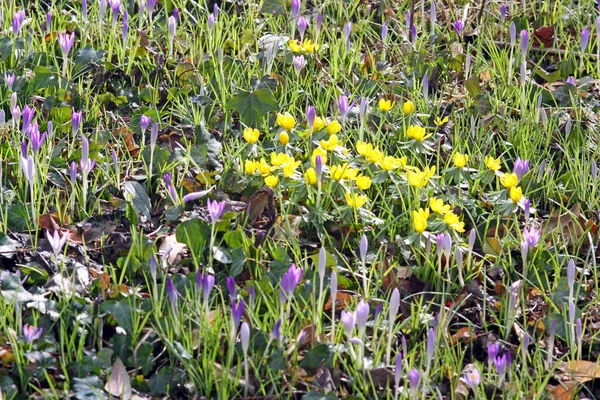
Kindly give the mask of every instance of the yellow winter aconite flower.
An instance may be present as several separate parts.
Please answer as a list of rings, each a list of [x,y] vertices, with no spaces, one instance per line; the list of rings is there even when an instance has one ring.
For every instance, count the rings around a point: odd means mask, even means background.
[[[347,165],[346,163],[341,165],[335,165],[330,168],[330,175],[333,180],[339,181],[343,179],[348,180],[354,180],[358,174],[358,170]]]
[[[453,229],[458,232],[464,232],[464,222],[460,222],[459,216],[453,213],[446,213],[444,217],[444,221],[447,225]]]
[[[373,145],[370,143],[358,141],[356,144],[356,150],[358,154],[362,156],[367,157],[369,153],[373,151]]]
[[[398,168],[402,168],[406,166],[407,164],[407,156],[401,156],[403,157],[396,158],[396,167]]]
[[[246,160],[245,163],[245,170],[246,174],[251,175],[256,171],[258,162],[251,160]]]
[[[387,100],[383,98],[381,98],[378,102],[378,108],[383,111],[386,112],[390,110],[394,107],[395,103],[390,100]]]
[[[317,177],[315,169],[311,167],[312,168],[309,168],[305,171],[304,176],[306,182],[311,185],[315,185],[317,182]]]
[[[395,169],[397,164],[396,158],[391,156],[384,156],[379,162],[380,167],[384,170],[389,171]]]
[[[291,51],[295,53],[298,53],[302,51],[302,45],[300,41],[293,39],[291,39],[288,43],[288,45]]]
[[[443,215],[451,212],[451,206],[448,204],[444,204],[444,201],[441,199],[437,199],[432,197],[431,199],[430,197],[429,205],[431,209],[434,213]]]
[[[496,159],[495,159],[491,156],[486,156],[484,160],[485,164],[485,166],[489,169],[493,171],[498,171],[501,167],[501,162],[500,158]]]
[[[317,43],[313,43],[312,40],[306,38],[302,44],[302,51],[306,53],[311,53],[315,52],[319,49],[319,45]]]
[[[412,139],[417,141],[421,141],[426,139],[430,137],[432,134],[426,134],[426,132],[425,128],[417,125],[412,125],[407,128],[407,136]]]
[[[336,120],[332,120],[327,126],[327,132],[330,134],[336,134],[340,132],[342,128],[342,125]]]
[[[411,186],[419,187],[423,187],[427,185],[429,180],[435,173],[435,166],[431,167],[426,167],[422,172],[420,169],[416,168],[413,170],[407,172],[406,175],[408,182]]]
[[[256,166],[259,171],[263,177],[264,177],[270,174],[271,170],[271,166],[263,159],[265,158],[261,158],[260,161]]]
[[[322,163],[324,166],[327,162],[327,151],[321,148],[322,147],[318,147],[312,151],[311,162],[314,168],[315,164],[316,156],[320,155]]]
[[[513,186],[514,187],[510,187],[509,195],[511,199],[514,203],[518,203],[519,201],[522,197],[522,191],[521,187]]]
[[[439,116],[434,120],[434,124],[439,127],[440,126],[445,124],[449,121],[449,117],[447,116],[442,119],[441,120]]]
[[[455,153],[453,158],[454,164],[457,168],[461,168],[465,167],[468,161],[468,155],[459,153]]]
[[[435,175],[436,167],[434,166],[430,167],[425,167],[424,171],[423,171],[428,179],[433,177]]]
[[[333,151],[338,143],[338,139],[337,135],[333,134],[332,134],[327,141],[323,140],[320,141],[320,147],[327,151]]]
[[[427,226],[427,220],[429,216],[429,209],[420,208],[418,211],[414,210],[412,211],[413,219],[413,226],[416,232],[420,234],[426,230]]]
[[[253,144],[257,142],[260,136],[260,132],[256,129],[251,129],[253,128],[246,127],[243,132],[243,136],[244,138],[248,143]]]
[[[300,161],[296,162],[294,158],[290,157],[283,165],[283,174],[285,178],[291,178],[295,175],[296,171],[296,167],[300,165],[301,163]]]
[[[275,175],[268,175],[268,176],[264,178],[265,185],[266,185],[271,188],[276,186],[277,185],[279,180],[277,176]]]
[[[286,146],[289,142],[289,135],[286,131],[282,131],[279,136],[279,142],[284,146]]]
[[[500,177],[500,181],[503,186],[508,189],[517,185],[519,180],[518,176],[514,173],[507,173]]]
[[[415,111],[415,106],[413,102],[409,100],[408,100],[404,102],[403,107],[403,112],[408,115],[413,114]]]
[[[280,166],[287,162],[290,157],[288,154],[284,153],[278,153],[272,152],[270,155],[270,160],[272,165],[276,167]]]
[[[317,116],[314,121],[313,130],[315,132],[317,132],[323,129],[326,125],[326,120],[323,118]]]
[[[296,123],[294,117],[288,112],[283,113],[285,114],[278,113],[277,116],[277,121],[276,119],[277,124],[288,131],[293,129]]]
[[[366,190],[370,188],[372,183],[372,181],[370,177],[362,175],[361,175],[357,177],[355,181],[358,188],[362,190]]]
[[[347,191],[345,194],[346,201],[348,205],[349,206],[353,208],[359,208],[363,206],[366,202],[367,201],[367,197],[365,195],[351,194]]]

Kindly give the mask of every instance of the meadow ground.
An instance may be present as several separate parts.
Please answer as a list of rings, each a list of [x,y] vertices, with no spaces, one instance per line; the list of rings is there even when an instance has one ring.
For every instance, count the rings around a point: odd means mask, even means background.
[[[0,399],[55,398],[95,399],[206,398],[383,399],[600,398],[598,237],[600,186],[598,179],[599,137],[600,5],[592,1],[328,1],[272,0],[207,3],[189,0],[139,0],[30,1],[0,0]]]

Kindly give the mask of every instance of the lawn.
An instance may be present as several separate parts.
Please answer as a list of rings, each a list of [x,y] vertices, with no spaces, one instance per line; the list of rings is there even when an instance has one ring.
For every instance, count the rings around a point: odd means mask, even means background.
[[[600,222],[599,140],[600,4],[589,0],[515,1],[263,0],[258,2],[175,0],[0,0],[0,399],[199,399],[204,398],[309,399],[600,399],[600,287],[598,226]]]

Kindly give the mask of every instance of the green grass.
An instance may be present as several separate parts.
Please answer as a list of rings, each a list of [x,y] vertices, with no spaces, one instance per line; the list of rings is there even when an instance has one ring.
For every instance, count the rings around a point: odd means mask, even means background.
[[[5,0],[1,3],[0,106],[6,120],[0,127],[0,390],[2,398],[130,398],[133,393],[145,398],[493,398],[558,398],[563,385],[573,397],[599,398],[590,365],[596,361],[598,209],[600,200],[595,166],[599,158],[596,115],[599,102],[594,78],[599,72],[595,1],[521,2],[509,5],[506,19],[500,19],[500,3],[488,3],[479,22],[479,5],[439,7],[435,26],[430,24],[429,2],[415,4],[416,42],[410,43],[405,20],[411,4],[325,1],[316,7],[303,3],[301,12],[310,22],[304,37],[319,47],[294,54],[289,44],[291,31],[299,38],[289,4],[278,1],[224,3],[212,31],[207,23],[212,4],[183,0],[158,3],[151,14],[140,15],[138,1],[124,1],[114,27],[110,4],[100,22],[98,1],[88,3],[88,18],[83,19],[81,2],[34,2],[26,8]],[[33,121],[42,133],[53,127],[36,153],[21,120],[14,122],[15,106],[34,108]],[[518,157],[530,164],[516,184],[505,185]],[[57,34],[75,32],[75,45],[64,59]],[[84,136],[89,142],[89,158],[97,163],[87,175],[80,165]],[[226,277],[235,282],[235,304],[246,304],[236,323]],[[68,235],[67,245],[53,250],[46,233]],[[207,200],[225,202],[225,212],[213,221]],[[366,323],[346,331],[343,323],[359,317],[368,304]],[[171,48],[167,26],[175,8],[180,12]],[[277,123],[278,112],[294,116],[294,128],[286,130]],[[579,40],[582,28],[591,27],[590,43],[582,55]],[[353,108],[341,119],[337,99],[345,94]],[[526,59],[520,54],[519,31],[530,33]],[[554,28],[551,50],[539,45],[548,26]],[[525,229],[541,232],[524,254]],[[22,29],[13,33],[13,16],[25,9]],[[315,155],[326,156],[321,180],[317,180]],[[261,133],[255,144],[243,139],[246,127]],[[36,168],[30,181],[22,166],[30,156]],[[430,208],[432,196],[447,205],[442,214]],[[72,114],[83,111],[81,129],[73,131]],[[293,57],[303,54],[307,65],[298,73]],[[514,22],[518,36],[513,48],[509,42],[509,27]],[[308,105],[316,108],[315,128],[308,123]],[[129,35],[123,38],[123,11],[128,11]],[[414,126],[425,128],[423,142],[413,138]],[[499,170],[490,169],[485,157],[499,158]],[[494,364],[511,354],[504,374]],[[576,266],[574,283],[566,275],[570,260]],[[142,115],[153,120],[144,133],[139,125]],[[464,17],[465,29],[457,33],[451,24]],[[342,124],[334,146],[332,120]],[[302,270],[301,278],[291,279],[292,263]],[[347,22],[352,22],[348,48],[343,31]],[[216,281],[209,293],[203,285],[209,275]],[[393,101],[390,111],[379,106],[381,99]],[[77,164],[77,179],[71,180],[70,163]],[[417,386],[408,382],[417,370],[421,376]],[[324,23],[317,34],[315,20],[320,12]],[[150,136],[154,122],[159,129],[155,144]],[[389,28],[385,42],[380,35],[383,21]],[[183,203],[183,196],[198,192],[197,199]],[[423,75],[429,76],[429,93],[424,92]],[[401,305],[389,304],[395,289]],[[363,235],[369,245],[363,255],[360,245]],[[52,13],[50,30],[46,29],[46,12]],[[337,304],[332,306],[332,288],[337,291]],[[488,355],[499,344],[497,359]],[[410,100],[415,112],[403,111]],[[272,41],[280,43],[271,57]],[[466,383],[478,374],[479,384]],[[29,142],[23,158],[21,142]],[[172,187],[163,178],[170,172]],[[469,156],[463,167],[459,155]],[[369,105],[361,117],[361,103]]]

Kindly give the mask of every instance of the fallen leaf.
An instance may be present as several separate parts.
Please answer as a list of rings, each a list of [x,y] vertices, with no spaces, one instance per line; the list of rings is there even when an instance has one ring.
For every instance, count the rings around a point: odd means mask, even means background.
[[[472,335],[472,328],[470,327],[461,327],[456,333],[452,335],[451,340],[452,344],[455,345],[459,343],[460,342],[468,344],[472,342],[473,338],[477,336]]]
[[[107,382],[105,385],[105,390],[113,396],[123,399],[127,400],[132,397],[132,391],[130,378],[125,367],[120,358],[117,358],[112,368],[111,373]]]
[[[336,302],[335,306],[338,311],[344,308],[348,304],[352,302],[356,295],[356,292],[342,291],[338,291],[336,297]],[[324,311],[331,311],[333,305],[331,295],[324,306]]]
[[[600,365],[594,362],[583,360],[573,360],[566,362],[562,362],[558,364],[557,368],[564,373],[569,377],[568,381],[574,380],[580,383],[584,383],[595,379],[600,378]]]
[[[573,396],[578,385],[578,382],[574,381],[566,381],[552,387],[548,386],[550,394],[554,400],[569,400],[573,399]]]

